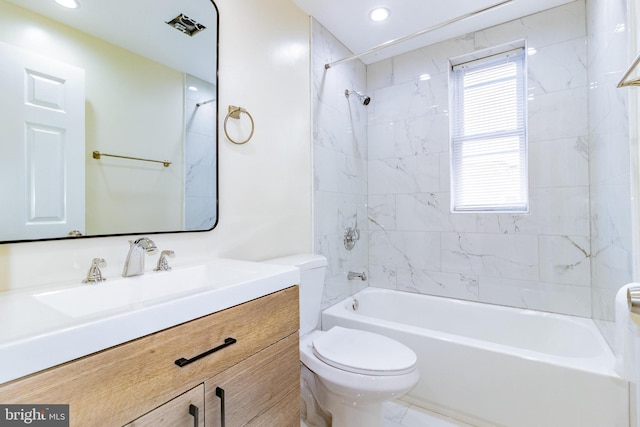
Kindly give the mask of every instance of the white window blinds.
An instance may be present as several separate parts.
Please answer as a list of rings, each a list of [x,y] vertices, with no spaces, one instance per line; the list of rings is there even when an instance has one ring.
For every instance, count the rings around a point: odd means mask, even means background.
[[[454,212],[477,211],[528,212],[526,125],[525,48],[452,66],[452,105],[451,109],[452,131],[451,142],[452,208]]]

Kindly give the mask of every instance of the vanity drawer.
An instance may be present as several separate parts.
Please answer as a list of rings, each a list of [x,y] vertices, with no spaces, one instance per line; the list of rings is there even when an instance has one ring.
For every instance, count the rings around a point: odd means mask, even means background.
[[[121,426],[251,356],[269,345],[297,332],[299,326],[298,311],[298,288],[294,286],[273,294],[153,334],[4,385],[0,387],[0,403],[14,403],[70,404],[70,420],[72,426],[100,425],[105,426]],[[236,342],[182,367],[176,365],[176,360],[193,358],[221,345],[228,338],[234,338]]]

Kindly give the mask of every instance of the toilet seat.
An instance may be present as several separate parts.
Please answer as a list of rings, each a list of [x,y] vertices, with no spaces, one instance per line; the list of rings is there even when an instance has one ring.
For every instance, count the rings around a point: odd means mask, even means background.
[[[335,326],[328,331],[318,336],[313,339],[313,352],[322,362],[339,369],[350,372],[367,375],[380,376],[403,375],[414,371],[417,360],[416,354],[406,346],[390,338],[374,333]]]

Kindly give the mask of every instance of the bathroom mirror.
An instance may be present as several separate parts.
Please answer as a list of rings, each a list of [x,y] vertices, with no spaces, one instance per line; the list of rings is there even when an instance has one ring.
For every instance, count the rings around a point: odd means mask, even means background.
[[[3,206],[0,210],[0,242],[10,242],[115,235],[210,230],[216,225],[218,213],[217,168],[217,130],[218,10],[213,0],[170,0],[159,2],[152,0],[78,0],[77,8],[63,8],[53,0],[0,0],[0,94],[0,184]]]

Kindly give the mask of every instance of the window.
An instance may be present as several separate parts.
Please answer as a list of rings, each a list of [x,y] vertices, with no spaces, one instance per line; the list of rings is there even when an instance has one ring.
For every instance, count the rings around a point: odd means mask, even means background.
[[[493,53],[479,59],[476,53],[471,61],[465,58],[452,61],[451,81],[452,85],[451,124],[451,149],[452,211],[457,212],[528,212],[527,154],[526,141],[526,84],[525,69],[526,52],[523,42],[521,47],[497,54]]]

